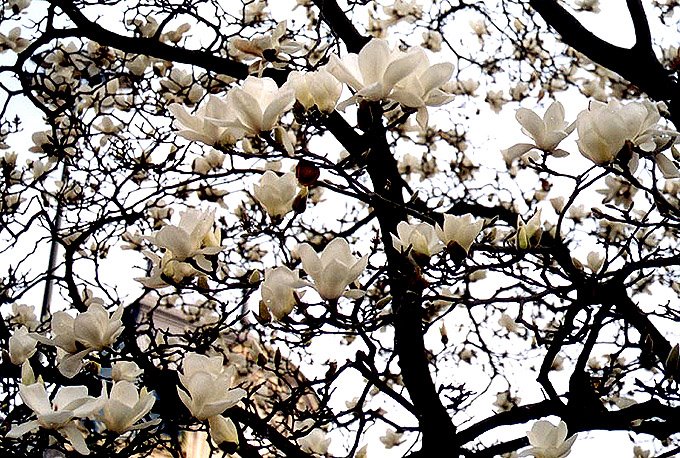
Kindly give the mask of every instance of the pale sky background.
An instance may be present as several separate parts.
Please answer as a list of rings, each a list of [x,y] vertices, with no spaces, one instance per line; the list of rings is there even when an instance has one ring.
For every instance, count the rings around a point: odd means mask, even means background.
[[[611,42],[623,46],[630,46],[634,41],[632,26],[625,5],[625,0],[600,0],[601,10],[600,14],[580,13],[577,17],[594,32]],[[498,160],[501,165],[500,150],[518,142],[526,141],[526,137],[521,134],[514,118],[515,109],[520,105],[508,104],[499,115],[493,115],[489,109],[489,116],[495,116],[493,133],[489,132],[485,124],[473,124],[470,128],[470,136],[484,141],[487,146],[486,151],[498,151]],[[576,458],[607,457],[632,457],[632,444],[627,433],[598,432],[589,434],[580,433],[579,438],[574,445],[570,457]],[[543,397],[535,381],[535,374],[527,370],[527,391],[518,393],[524,402],[537,401]],[[377,439],[379,434],[376,429],[376,438],[369,446],[369,457],[384,457],[401,456],[403,449],[385,450]],[[269,5],[274,17],[278,19],[290,18],[292,1],[271,0]],[[566,96],[559,99],[566,107],[568,120],[573,120],[578,112],[583,109],[583,98],[570,100]],[[129,252],[123,252],[116,248],[112,248],[110,257],[114,259],[119,259],[120,265],[129,266],[131,261],[135,265],[142,265],[140,257],[129,256]],[[329,344],[325,349],[319,346],[318,356],[320,360],[336,357],[337,347]],[[20,302],[36,304],[38,309],[42,296],[42,288],[39,288]],[[517,426],[513,428],[501,428],[495,431],[513,431],[516,437],[530,428],[530,424]],[[21,139],[26,145],[15,144],[16,149],[25,149],[31,144],[29,134]],[[474,366],[457,368],[457,370],[470,370],[470,376],[474,378]],[[489,158],[476,157],[472,153],[471,158],[478,163]],[[439,124],[436,114],[432,110],[431,117],[435,123]],[[566,149],[577,154],[576,148],[572,146]],[[292,14],[304,14],[300,8]],[[544,107],[536,110],[542,115]],[[446,60],[437,56],[438,61]],[[139,275],[139,270],[135,270],[135,275]],[[499,386],[498,392],[505,389]],[[421,5],[428,2],[420,0]],[[488,415],[492,413],[490,405]],[[440,127],[446,127],[443,122]],[[550,419],[556,423],[555,418]],[[534,108],[524,104],[528,108]],[[495,393],[493,389],[489,391]]]

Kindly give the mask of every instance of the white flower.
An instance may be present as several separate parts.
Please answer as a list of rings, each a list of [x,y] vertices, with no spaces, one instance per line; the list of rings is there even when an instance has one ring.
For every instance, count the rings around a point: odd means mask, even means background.
[[[175,118],[173,125],[178,130],[177,134],[191,141],[199,141],[210,146],[216,146],[224,144],[232,145],[245,135],[245,129],[238,124],[234,110],[228,102],[210,94],[207,102],[203,103],[193,115],[189,114],[184,106],[176,103],[171,104],[168,108]]]
[[[496,113],[500,112],[503,106],[507,101],[503,96],[503,91],[501,90],[496,91],[490,90],[487,93],[485,100],[489,105],[492,110]]]
[[[502,313],[500,319],[499,317],[498,323],[510,333],[517,333],[519,330],[519,326],[517,322],[509,315],[505,313]]]
[[[390,449],[402,443],[403,441],[402,437],[403,433],[390,429],[388,429],[385,434],[385,435],[380,437],[380,441],[384,444],[385,448]]]
[[[222,356],[209,357],[195,353],[189,353],[184,357],[183,372],[178,375],[183,388],[177,388],[180,399],[195,418],[202,421],[221,413],[237,404],[248,393],[240,388],[231,388],[236,369],[233,365],[225,369]]]
[[[493,404],[494,406],[498,407],[500,412],[508,411],[517,406],[521,400],[521,398],[513,396],[512,395],[509,390],[497,393],[496,400]]]
[[[600,11],[599,0],[575,0],[575,5],[577,8],[577,10],[583,11],[587,11],[597,13]]]
[[[298,439],[297,441],[303,452],[311,454],[326,455],[331,439],[326,437],[326,432],[319,428],[313,428],[304,436]],[[296,422],[294,426],[296,431],[302,430],[313,425],[313,420],[307,418],[307,420]]]
[[[526,223],[518,216],[517,229],[516,244],[519,249],[525,249],[535,247],[539,244],[542,234],[541,210],[539,209]]]
[[[21,365],[36,352],[37,341],[28,333],[28,329],[22,325],[9,339],[9,343],[8,343],[10,358],[12,364]]]
[[[26,39],[21,37],[21,27],[15,27],[9,31],[7,35],[0,34],[0,53],[6,50],[11,50],[17,53],[19,53],[26,49],[30,43],[30,41]]]
[[[449,81],[454,70],[454,65],[450,63],[441,63],[430,65],[427,55],[421,47],[415,47],[411,53],[422,55],[416,62],[415,68],[404,78],[396,84],[389,98],[398,102],[405,107],[417,109],[416,119],[421,129],[426,130],[429,117],[426,106],[439,106],[449,102],[453,99],[452,95],[447,93],[440,88]]]
[[[60,373],[69,379],[75,376],[80,370],[82,366],[82,361],[89,353],[112,346],[123,330],[121,317],[124,309],[121,305],[111,316],[99,302],[100,299],[91,300],[87,311],[79,314],[75,318],[66,312],[61,311],[54,314],[51,320],[51,331],[54,338],[48,338],[36,333],[30,335],[43,344],[57,346],[58,365]]]
[[[26,326],[30,330],[34,330],[40,323],[35,314],[35,310],[33,306],[23,304],[14,303],[12,306],[12,312],[10,317],[9,322],[13,324],[18,324]]]
[[[576,433],[567,439],[567,425],[562,420],[557,427],[545,420],[541,420],[534,423],[532,427],[531,431],[527,432],[527,436],[532,447],[520,453],[519,457],[532,455],[536,458],[563,458],[569,455],[571,447],[577,437]]]
[[[587,256],[587,265],[593,273],[597,273],[601,268],[604,262],[605,258],[599,253],[595,251],[591,251]]]
[[[268,169],[262,176],[258,184],[255,184],[253,193],[255,198],[265,209],[271,217],[279,217],[283,216],[292,210],[293,202],[297,194],[297,180],[294,173],[290,172],[280,176]]]
[[[218,169],[223,165],[225,158],[224,154],[212,148],[208,154],[197,158],[193,161],[192,166],[192,170],[197,173],[203,174],[207,174],[213,170]]]
[[[443,36],[438,31],[434,30],[427,30],[422,33],[423,41],[423,47],[432,51],[437,52],[441,51],[441,47],[443,40]]]
[[[418,67],[419,61],[426,57],[423,53],[417,51],[417,48],[413,48],[407,52],[403,52],[397,49],[391,51],[386,40],[374,38],[362,48],[358,55],[350,53],[342,60],[331,54],[328,69],[338,80],[348,85],[356,92],[354,96],[340,105],[341,109],[353,103],[358,99],[364,99],[370,101],[377,101],[387,99],[397,83],[405,78]]]
[[[558,157],[566,156],[568,152],[557,148],[560,142],[570,134],[575,129],[575,124],[570,125],[564,120],[565,114],[563,106],[560,102],[554,101],[546,111],[542,119],[534,111],[524,108],[517,109],[516,118],[522,127],[522,132],[533,140],[534,144],[520,143],[515,145],[507,149],[502,152],[506,163],[510,163],[515,159],[535,148],[548,152]]]
[[[615,99],[606,104],[592,100],[589,107],[578,115],[577,122],[578,139],[577,144],[581,153],[596,164],[607,164],[614,160],[627,141],[647,152],[652,151],[657,147],[652,137],[657,132],[656,125],[660,117],[658,110],[654,104],[648,103],[633,102],[623,105]]]
[[[10,10],[15,14],[17,14],[28,7],[30,5],[31,1],[32,0],[8,0],[6,7],[6,9]]]
[[[283,68],[287,65],[288,57],[286,54],[293,54],[302,49],[302,45],[292,40],[283,38],[287,30],[287,21],[282,21],[273,29],[271,33],[264,35],[257,35],[249,39],[244,39],[236,37],[229,40],[229,52],[237,58],[241,60],[250,60],[254,58],[259,58],[259,60],[250,66],[250,73],[256,73],[260,76],[262,71],[269,63],[275,68]]]
[[[650,458],[651,454],[651,452],[647,450],[642,449],[640,446],[634,446],[633,453],[634,453],[634,457],[632,458]]]
[[[421,18],[423,11],[423,7],[415,2],[416,0],[396,0],[392,5],[383,7],[383,12],[391,17],[387,22],[387,26],[395,24],[399,21],[404,20],[409,23],[412,23]]]
[[[76,340],[87,348],[95,350],[100,350],[112,346],[118,337],[123,331],[123,326],[121,318],[124,310],[123,306],[119,306],[114,313],[110,315],[102,305],[98,303],[92,303],[86,312],[78,314],[73,321],[73,334]]]
[[[352,254],[348,242],[343,238],[334,238],[319,255],[314,250],[309,244],[303,243],[298,248],[298,253],[302,262],[303,268],[314,280],[314,287],[323,299],[336,299],[342,295],[347,286],[358,278],[368,263],[368,256],[364,256],[357,260]]]
[[[476,19],[468,22],[474,34],[478,36],[481,39],[484,35],[488,34],[488,30],[484,19]]]
[[[295,99],[295,94],[293,90],[285,87],[279,88],[273,79],[266,77],[260,78],[248,76],[241,87],[236,87],[229,91],[227,101],[236,114],[237,122],[218,122],[218,125],[240,127],[244,129],[247,135],[257,135],[261,132],[271,131],[277,123],[281,115],[292,107]]]
[[[196,209],[190,208],[180,213],[181,217],[178,225],[166,225],[152,237],[147,238],[156,245],[167,250],[164,256],[168,258],[163,266],[163,274],[175,278],[177,273],[175,264],[169,261],[182,262],[192,260],[204,271],[212,271],[212,263],[205,257],[222,252],[220,228],[213,228],[214,222],[214,211],[203,211]]]
[[[273,269],[265,269],[265,279],[261,286],[261,294],[262,300],[276,320],[280,320],[291,312],[296,303],[295,290],[307,284],[300,280],[298,270],[293,271],[284,265]]]
[[[113,363],[111,371],[111,376],[112,380],[116,381],[126,381],[134,383],[137,379],[143,372],[135,362],[127,361],[118,361]]]
[[[159,423],[160,419],[145,422],[135,425],[139,420],[149,413],[155,402],[156,398],[143,387],[140,392],[133,383],[123,380],[114,383],[109,396],[105,383],[103,386],[103,391],[100,399],[102,402],[101,410],[96,414],[95,418],[104,423],[108,430],[121,434],[127,431],[145,428]]]
[[[447,89],[449,89],[448,86],[450,86],[450,92],[460,95],[475,95],[475,92],[481,83],[477,80],[473,79],[466,79],[464,80],[452,81],[447,84]]]
[[[443,227],[437,224],[435,229],[438,237],[448,248],[455,244],[460,247],[468,253],[471,245],[483,227],[484,221],[480,220],[475,221],[470,213],[462,216],[456,216],[445,213]]]
[[[392,235],[393,246],[397,251],[404,252],[410,247],[413,252],[429,257],[437,253],[444,248],[438,237],[433,226],[427,223],[411,224],[402,221],[397,226],[397,232],[398,236]]]
[[[223,417],[222,415],[216,415],[208,418],[209,426],[210,436],[215,443],[219,445],[225,442],[238,444],[239,442],[238,433],[235,425],[231,419]]]
[[[87,386],[64,386],[59,389],[51,402],[43,384],[39,383],[29,385],[20,384],[19,389],[22,400],[36,415],[36,419],[13,427],[5,436],[11,438],[18,438],[26,433],[39,427],[45,429],[54,430],[66,438],[78,453],[85,455],[91,453],[84,440],[83,434],[74,421],[77,418],[84,418],[89,417],[100,408],[101,404],[99,400],[88,395]]]
[[[314,72],[302,72],[294,71],[289,74],[286,85],[290,87],[294,90],[296,99],[307,111],[315,105],[320,112],[329,113],[334,110],[342,91],[342,84],[331,74],[324,68],[322,68]]]

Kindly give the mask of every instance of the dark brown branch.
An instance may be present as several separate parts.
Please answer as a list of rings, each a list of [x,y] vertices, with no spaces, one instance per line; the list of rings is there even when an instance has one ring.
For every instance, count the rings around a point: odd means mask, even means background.
[[[335,0],[314,0],[313,2],[319,9],[321,15],[321,19],[329,25],[334,33],[344,42],[349,52],[358,53],[364,45],[370,41],[370,38],[360,34],[346,15],[338,5]]]
[[[542,16],[544,20],[560,34],[563,41],[595,62],[617,73],[656,100],[670,101],[669,106],[675,126],[680,125],[680,114],[675,109],[680,103],[680,93],[677,83],[656,57],[651,45],[651,38],[646,16],[639,0],[626,0],[633,22],[636,35],[635,45],[630,49],[619,47],[599,38],[588,30],[555,0],[530,0],[530,5]]]
[[[228,75],[238,79],[245,79],[249,73],[247,65],[237,61],[217,56],[209,52],[188,49],[177,46],[171,46],[151,38],[125,36],[113,32],[88,19],[72,1],[64,0],[54,2],[69,18],[78,28],[82,35],[104,46],[109,46],[127,53],[146,55],[170,61],[194,65],[219,74]],[[264,75],[273,78],[280,85],[286,80],[287,72],[270,69],[265,69]]]

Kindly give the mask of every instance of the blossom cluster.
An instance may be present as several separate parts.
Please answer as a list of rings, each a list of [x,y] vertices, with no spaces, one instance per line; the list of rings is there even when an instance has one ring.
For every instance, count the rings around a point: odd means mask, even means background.
[[[139,423],[151,410],[157,398],[143,386],[140,391],[132,381],[118,380],[113,382],[110,392],[107,383],[103,382],[101,394],[97,398],[89,395],[87,386],[73,385],[59,387],[52,398],[45,384],[41,379],[36,381],[28,361],[24,366],[22,382],[19,386],[19,393],[22,400],[33,412],[35,419],[12,426],[6,437],[12,439],[17,439],[30,432],[40,429],[51,430],[64,437],[77,452],[83,455],[90,454],[81,420],[97,421],[107,430],[119,435],[134,430],[151,427],[161,422],[159,418]]]
[[[317,70],[309,72],[294,71],[289,73],[286,83],[280,88],[273,79],[266,77],[248,76],[241,85],[231,89],[222,97],[212,95],[191,115],[182,104],[172,104],[169,108],[175,119],[175,126],[179,135],[189,140],[201,142],[211,146],[233,145],[240,139],[274,130],[281,116],[297,101],[304,110],[316,109],[322,113],[329,113],[335,110],[342,93],[342,83],[346,84],[355,94],[337,106],[341,109],[362,100],[375,102],[388,100],[396,102],[406,109],[417,111],[416,118],[421,128],[425,129],[429,121],[427,107],[445,104],[453,98],[441,88],[450,79],[454,69],[453,64],[443,63],[431,65],[424,49],[420,47],[413,47],[406,51],[391,49],[387,41],[382,39],[373,39],[357,54],[349,53],[343,59],[331,54],[330,62]],[[276,49],[282,34],[280,24],[273,36],[246,41],[240,39],[233,42],[234,48],[252,55],[260,55],[265,44],[267,50]]]
[[[522,132],[533,140],[533,143],[519,143],[501,152],[507,164],[522,156],[537,160],[539,151],[560,158],[569,154],[558,146],[565,138],[575,130],[579,133],[576,143],[581,154],[594,163],[600,165],[612,164],[618,157],[625,157],[630,171],[635,172],[641,156],[650,157],[662,173],[665,178],[680,178],[680,173],[675,165],[662,151],[669,148],[677,136],[676,132],[664,130],[659,127],[660,113],[656,105],[648,101],[623,103],[614,99],[607,102],[591,101],[589,107],[581,112],[573,123],[566,122],[564,108],[560,102],[553,102],[548,108],[542,118],[531,110],[524,108],[517,109],[516,118],[522,127]]]

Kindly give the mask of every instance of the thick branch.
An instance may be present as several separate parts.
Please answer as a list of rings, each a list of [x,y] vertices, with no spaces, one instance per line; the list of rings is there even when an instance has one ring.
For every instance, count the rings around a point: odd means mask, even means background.
[[[404,383],[414,405],[423,436],[422,456],[431,456],[450,446],[455,439],[455,428],[447,411],[440,399],[431,375],[424,342],[422,296],[423,289],[426,284],[420,273],[420,269],[392,247],[391,234],[395,234],[398,223],[406,220],[402,190],[402,182],[397,167],[397,163],[386,141],[381,113],[374,113],[370,128],[366,135],[370,149],[366,158],[367,168],[373,185],[376,198],[373,204],[381,229],[383,243],[387,258],[391,292],[393,300],[395,339],[395,348]],[[359,110],[371,110],[375,108],[364,104]]]
[[[542,16],[544,20],[560,34],[563,41],[595,62],[617,73],[656,100],[670,101],[672,119],[676,126],[680,125],[680,114],[673,109],[680,103],[680,96],[677,83],[656,57],[651,44],[651,38],[646,16],[639,0],[626,0],[634,25],[636,37],[635,45],[629,49],[613,45],[597,37],[587,29],[555,0],[530,0],[530,5]]]
[[[345,44],[349,52],[358,53],[364,45],[370,41],[370,37],[363,36],[357,30],[347,16],[338,5],[335,0],[314,0],[313,2],[319,9],[323,21],[330,26],[332,30]]]

